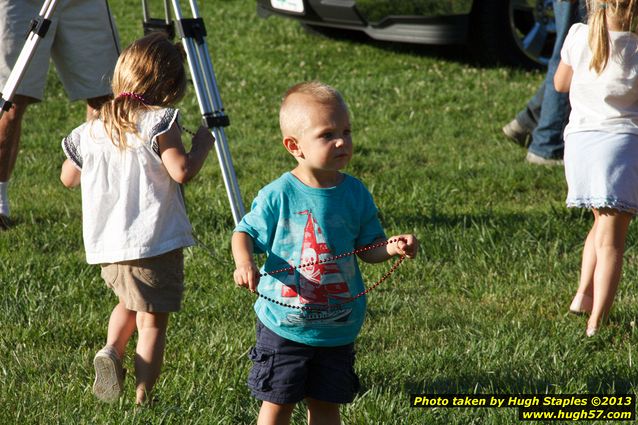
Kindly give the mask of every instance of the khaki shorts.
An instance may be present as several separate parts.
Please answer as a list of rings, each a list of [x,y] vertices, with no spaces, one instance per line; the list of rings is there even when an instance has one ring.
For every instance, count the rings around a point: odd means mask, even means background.
[[[180,310],[184,287],[184,259],[182,249],[178,249],[155,257],[153,257],[102,265],[101,275],[105,282],[124,303],[127,309],[142,312],[172,312]]]
[[[44,95],[50,58],[52,59],[70,100],[87,99],[111,94],[111,80],[114,67],[120,52],[118,35],[106,0],[58,0],[57,5],[51,17],[51,25],[45,36],[41,38],[25,74],[15,93],[41,100]],[[0,91],[2,91],[22,49],[25,44],[30,21],[39,15],[44,2],[43,0],[0,0]]]

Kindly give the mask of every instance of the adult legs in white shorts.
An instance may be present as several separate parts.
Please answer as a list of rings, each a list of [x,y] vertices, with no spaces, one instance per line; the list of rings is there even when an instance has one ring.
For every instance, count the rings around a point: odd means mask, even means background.
[[[87,99],[91,108],[99,107],[101,98],[110,94],[110,79],[120,51],[117,31],[106,0],[59,0],[51,21],[51,26],[46,34],[40,41],[13,99],[14,107],[0,118],[0,229],[9,227],[9,206],[7,192],[7,186],[17,158],[22,119],[28,104],[43,99],[50,59],[54,62],[59,76],[70,100]],[[0,0],[0,88],[4,86],[24,45],[30,21],[38,15],[44,2],[40,0]],[[92,111],[88,107],[87,116]]]

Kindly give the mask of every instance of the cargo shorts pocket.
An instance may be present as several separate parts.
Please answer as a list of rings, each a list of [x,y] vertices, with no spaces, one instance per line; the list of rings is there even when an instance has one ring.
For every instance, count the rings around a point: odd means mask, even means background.
[[[156,257],[147,258],[138,260],[133,272],[140,281],[151,287],[160,289],[169,287],[180,286],[184,280],[183,265],[184,260],[182,250],[178,249],[161,255]]]
[[[105,282],[107,286],[112,288],[117,280],[119,268],[117,264],[105,264],[101,266],[101,277]]]
[[[249,388],[259,391],[263,391],[270,390],[270,379],[272,375],[272,367],[273,367],[275,351],[264,347],[256,346],[251,348],[248,356],[253,363],[253,367],[252,367],[248,377],[248,384]]]

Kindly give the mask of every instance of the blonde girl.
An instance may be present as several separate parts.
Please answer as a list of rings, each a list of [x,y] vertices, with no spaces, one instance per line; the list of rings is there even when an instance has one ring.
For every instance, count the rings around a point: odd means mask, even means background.
[[[117,400],[123,391],[124,374],[121,363],[130,337],[137,329],[138,337],[134,360],[135,372],[136,404],[145,402],[159,375],[163,359],[169,313],[180,310],[183,288],[183,248],[194,244],[179,185],[198,174],[215,140],[206,129],[200,128],[193,138],[191,151],[187,153],[182,143],[177,110],[172,108],[184,95],[186,84],[183,51],[158,32],[135,41],[121,54],[115,69],[112,84],[114,98],[101,108],[99,117],[75,129],[61,143],[67,158],[62,167],[61,180],[66,187],[82,186],[83,238],[88,264],[101,264],[101,274],[106,283],[117,295],[119,302],[112,311],[108,325],[106,345],[95,355],[94,362],[96,376],[92,392],[100,399],[109,402]]]
[[[620,280],[626,236],[631,219],[638,211],[638,36],[634,33],[636,16],[638,11],[638,0],[590,0],[588,4],[588,24],[575,24],[570,30],[561,53],[561,61],[554,80],[557,91],[570,93],[571,112],[569,122],[565,130],[565,172],[568,185],[567,206],[592,209],[594,217],[594,223],[586,238],[583,253],[579,286],[570,308],[572,312],[589,314],[586,330],[588,336],[594,335],[609,315]]]

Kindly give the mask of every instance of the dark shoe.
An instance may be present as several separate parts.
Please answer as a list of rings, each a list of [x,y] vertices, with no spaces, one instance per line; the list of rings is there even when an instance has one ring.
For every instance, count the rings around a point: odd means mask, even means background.
[[[520,146],[526,148],[530,145],[531,141],[531,131],[522,126],[517,119],[514,119],[502,128],[504,135],[510,139],[515,143]]]
[[[554,166],[563,165],[564,163],[562,159],[546,158],[540,156],[528,151],[525,159],[528,163],[538,165],[543,165]]]
[[[0,214],[0,231],[4,230],[8,230],[12,225],[11,221],[7,216],[3,215]]]

